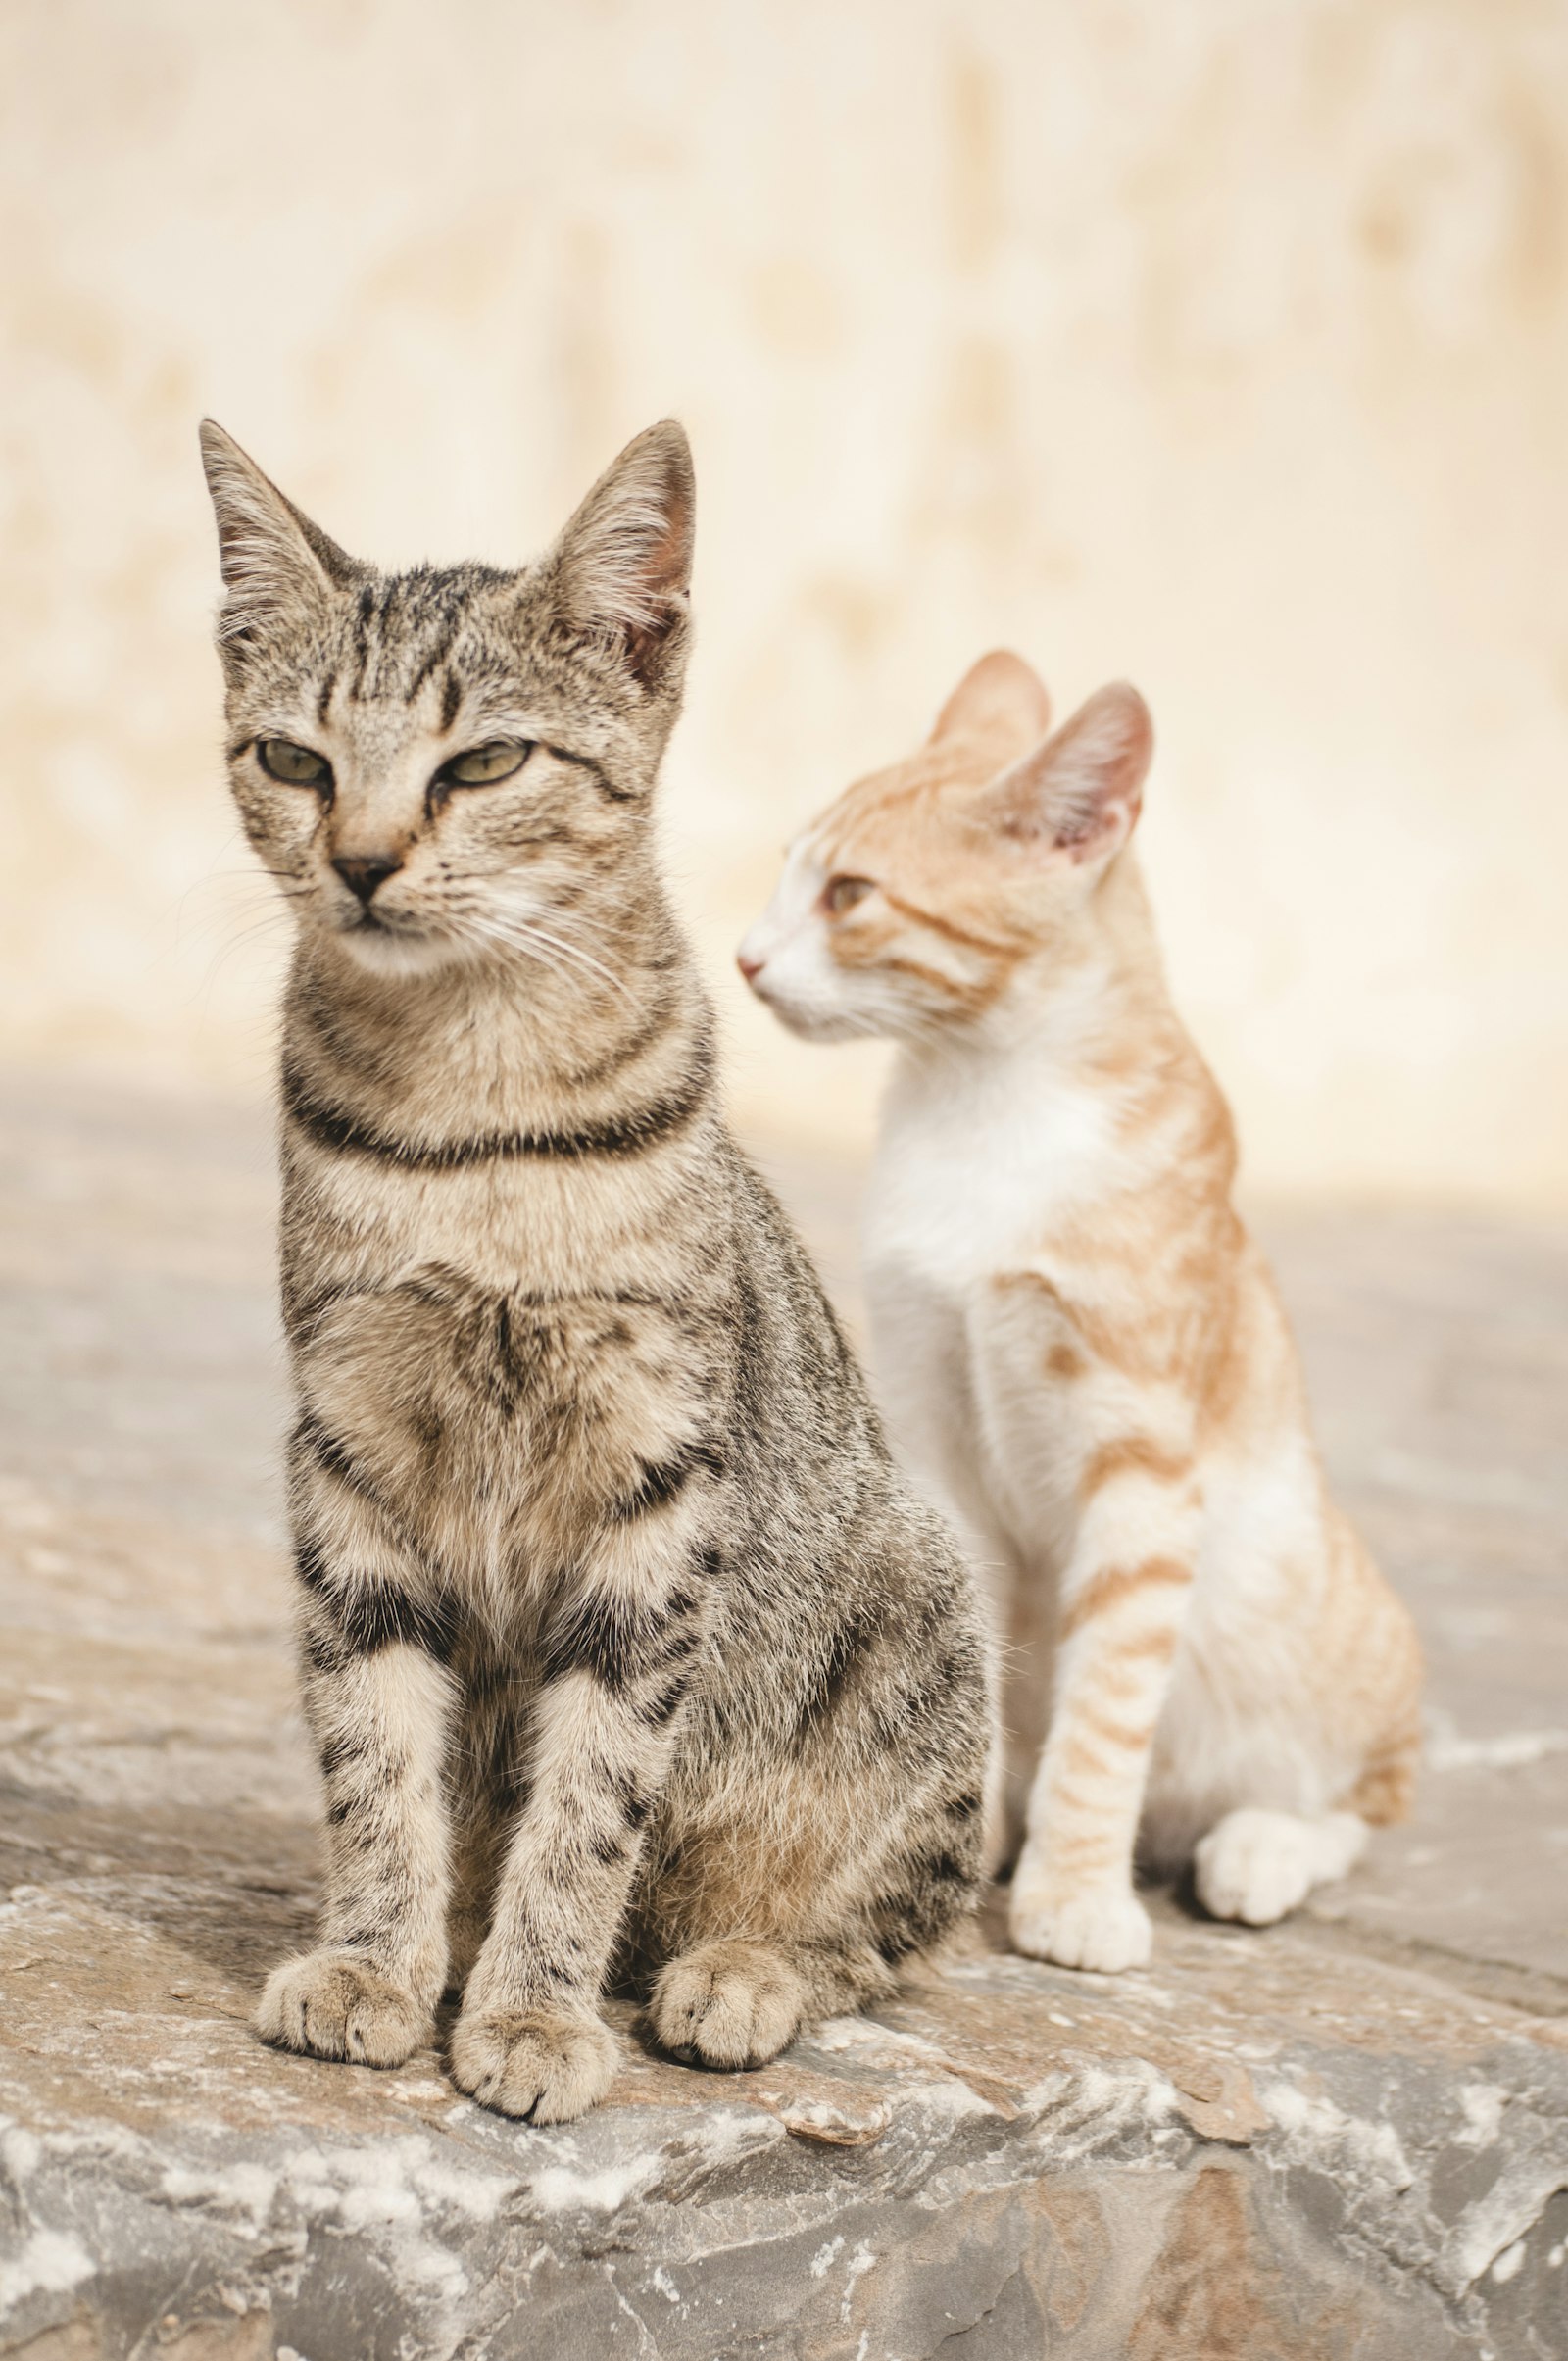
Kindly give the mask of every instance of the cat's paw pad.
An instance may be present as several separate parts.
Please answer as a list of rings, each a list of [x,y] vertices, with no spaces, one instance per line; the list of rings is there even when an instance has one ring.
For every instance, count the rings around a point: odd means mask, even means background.
[[[1272,1924],[1298,1907],[1319,1881],[1345,1874],[1360,1849],[1365,1830],[1348,1814],[1316,1821],[1263,1808],[1244,1808],[1228,1814],[1199,1843],[1194,1855],[1195,1886],[1201,1905],[1214,1917],[1258,1926]]]
[[[617,2052],[613,2035],[595,2014],[543,2009],[464,2011],[452,2035],[450,2066],[455,2084],[482,2104],[504,2114],[543,2124],[566,2122],[584,2114],[603,2097],[616,2072]]]
[[[802,2021],[804,1992],[800,1977],[786,1959],[762,1943],[734,1939],[707,1943],[667,1964],[657,1981],[650,2005],[651,2024],[662,2046],[684,2061],[734,2071],[760,2065],[776,2056],[794,2039]]]
[[[264,2040],[281,2047],[322,2058],[387,2068],[402,2065],[430,2035],[431,2011],[413,1994],[358,1955],[328,1946],[283,1962],[269,1979],[256,2013],[255,2027]]]
[[[1113,1892],[1049,1896],[1031,1893],[1021,1865],[1015,1878],[1009,1912],[1009,1932],[1014,1948],[1026,1955],[1075,1969],[1113,1973],[1147,1965],[1152,1952],[1152,1931],[1148,1912],[1131,1892]]]

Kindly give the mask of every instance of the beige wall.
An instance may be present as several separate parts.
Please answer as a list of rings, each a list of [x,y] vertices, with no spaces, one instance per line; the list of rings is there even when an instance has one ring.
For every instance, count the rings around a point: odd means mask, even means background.
[[[1269,1185],[1568,1197],[1568,11],[1549,0],[794,0],[788,6],[515,0],[16,0],[0,15],[3,557],[0,561],[0,767],[7,812],[0,1054],[252,1086],[266,1070],[278,924],[245,868],[220,786],[216,668],[205,642],[215,575],[193,424],[209,408],[351,548],[378,557],[529,553],[622,438],[666,410],[690,425],[701,477],[699,656],[667,783],[668,840],[729,1016],[736,1097],[749,1119],[854,1140],[866,1129],[877,1058],[786,1043],[728,982],[728,949],[768,889],[784,836],[855,771],[903,750],[975,652],[1011,641],[1072,701],[1118,672],[1146,688],[1161,734],[1146,845],[1180,994],[1240,1107],[1252,1175]]]

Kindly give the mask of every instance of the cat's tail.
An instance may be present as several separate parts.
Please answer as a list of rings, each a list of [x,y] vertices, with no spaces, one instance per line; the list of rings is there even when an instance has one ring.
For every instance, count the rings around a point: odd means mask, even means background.
[[[1422,1650],[1411,1617],[1348,1521],[1336,1512],[1337,1624],[1343,1643],[1342,1697],[1359,1698],[1361,1726],[1368,1735],[1358,1776],[1343,1806],[1373,1826],[1390,1825],[1407,1819],[1412,1808],[1422,1745]]]
[[[1406,1820],[1412,1809],[1421,1749],[1421,1728],[1418,1708],[1413,1702],[1407,1718],[1373,1748],[1348,1800],[1348,1807],[1372,1826],[1392,1825]]]

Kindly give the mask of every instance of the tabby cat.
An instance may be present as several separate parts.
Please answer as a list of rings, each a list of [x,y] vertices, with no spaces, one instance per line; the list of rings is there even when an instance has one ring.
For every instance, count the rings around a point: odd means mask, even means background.
[[[1404,1814],[1418,1747],[1419,1654],[1408,1618],[1324,1489],[1292,1341],[1268,1270],[1232,1205],[1236,1143],[1226,1104],[1169,1002],[1131,837],[1152,746],[1148,710],[1130,686],[1104,688],[1053,736],[1045,688],[1017,657],[996,652],[970,669],[916,756],[854,786],[795,844],[771,907],[741,948],[743,972],[784,1021],[812,1038],[888,1034],[900,1043],[868,1203],[866,1270],[877,1366],[894,1434],[931,1497],[949,1505],[991,1576],[1008,1656],[1005,1850],[1018,1851],[1009,1915],[1017,1948],[1072,1967],[1122,1970],[1149,1957],[1151,1922],[1134,1890],[1135,1845],[1157,1867],[1194,1861],[1199,1897],[1218,1917],[1273,1921],[1357,1858],[1369,1825]]]
[[[863,2003],[952,1930],[976,1894],[991,1696],[983,1611],[952,1534],[895,1471],[862,1383],[801,1247],[727,1132],[715,1094],[710,1013],[654,857],[652,792],[685,670],[694,489],[684,434],[665,422],[628,446],[543,559],[515,572],[469,565],[386,575],[348,558],[211,424],[202,433],[227,592],[220,623],[233,790],[246,831],[298,921],[284,1018],[282,1295],[298,1414],[289,1451],[305,1708],[325,1782],[327,1873],[319,1946],[276,1969],[259,2007],[262,2034],[295,2050],[391,2067],[427,2039],[444,1986],[464,1986],[449,2057],[457,2085],[501,2111],[546,2123],[578,2115],[606,2090],[616,2051],[597,2004],[612,1978],[641,1985],[658,2040],[680,2058],[730,2069],[766,2060],[810,2017]]]

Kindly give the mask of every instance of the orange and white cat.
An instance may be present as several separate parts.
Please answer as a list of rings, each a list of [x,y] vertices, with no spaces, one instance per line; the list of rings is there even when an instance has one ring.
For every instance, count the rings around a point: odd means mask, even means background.
[[[898,1445],[925,1488],[955,1516],[992,1585],[1004,1656],[1006,1850],[1016,1851],[1009,1923],[1019,1950],[1082,1969],[1124,1970],[1148,1959],[1151,1922],[1134,1890],[1135,1853],[1153,1868],[1193,1864],[1200,1900],[1217,1917],[1266,1924],[1356,1861],[1369,1828],[1406,1812],[1419,1748],[1420,1657],[1410,1620],[1324,1488],[1293,1342],[1267,1267],[1232,1206],[1236,1142],[1227,1105],[1171,1005],[1131,839],[1153,743],[1147,707],[1131,686],[1103,688],[1053,736],[1046,690],[1020,658],[996,652],[970,669],[917,755],[854,786],[792,846],[779,889],[739,954],[751,985],[792,1029],[818,1040],[878,1033],[900,1042],[869,1195],[865,1271],[881,1394]]]

